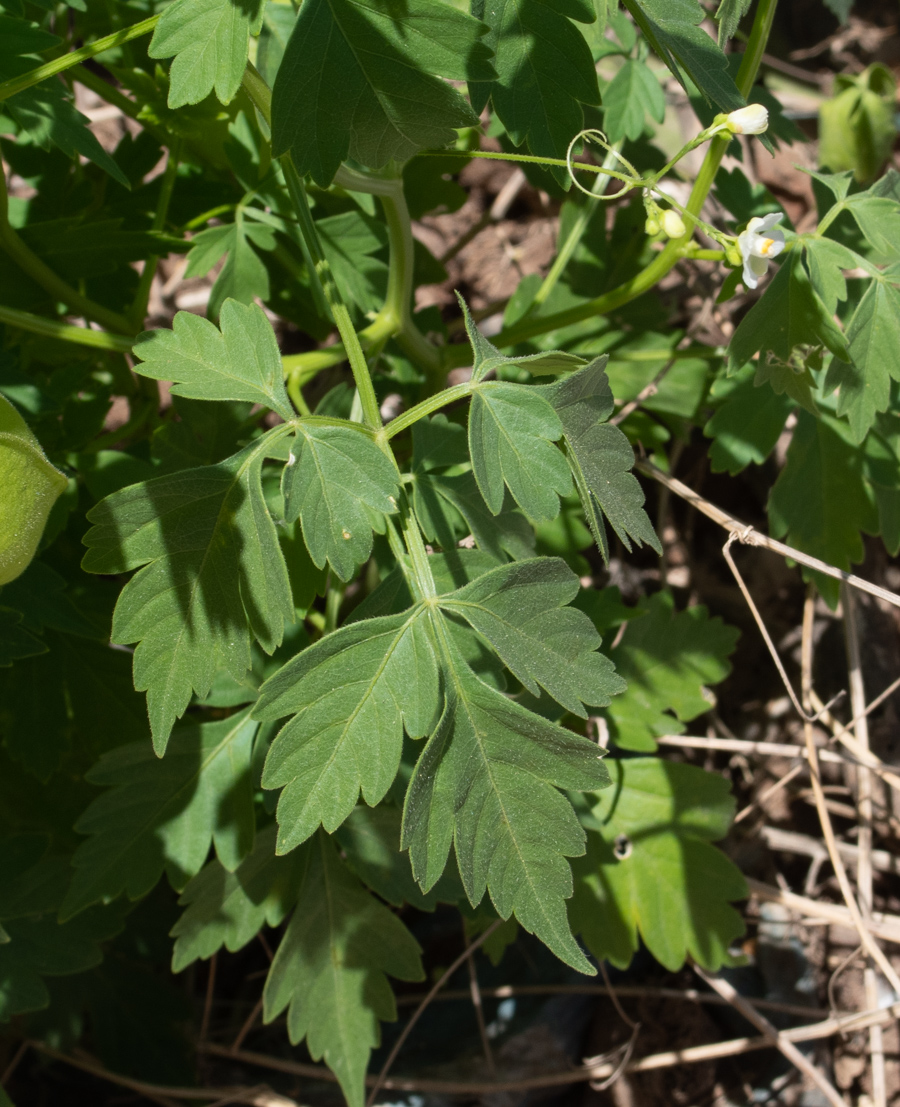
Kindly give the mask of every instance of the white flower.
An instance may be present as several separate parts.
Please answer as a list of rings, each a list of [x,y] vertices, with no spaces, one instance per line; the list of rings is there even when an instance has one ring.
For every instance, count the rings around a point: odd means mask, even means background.
[[[734,134],[760,134],[766,131],[768,126],[768,110],[760,104],[751,104],[743,108],[733,111],[727,115],[726,124],[729,131]]]
[[[738,238],[738,244],[743,262],[743,281],[748,288],[756,289],[760,277],[766,273],[769,259],[779,255],[784,248],[785,240],[783,232],[775,226],[783,219],[782,213],[772,213],[761,218],[756,216],[750,220],[746,228]]]

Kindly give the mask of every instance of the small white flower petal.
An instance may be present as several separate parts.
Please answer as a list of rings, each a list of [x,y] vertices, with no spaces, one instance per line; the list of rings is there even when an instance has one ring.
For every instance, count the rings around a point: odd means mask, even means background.
[[[728,114],[726,122],[729,131],[734,134],[760,134],[766,131],[768,126],[768,111],[762,104],[752,104]]]

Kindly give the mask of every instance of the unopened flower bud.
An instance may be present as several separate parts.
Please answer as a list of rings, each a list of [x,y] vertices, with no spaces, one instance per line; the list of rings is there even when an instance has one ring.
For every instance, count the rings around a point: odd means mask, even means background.
[[[645,223],[645,231],[648,236],[654,237],[660,233],[660,225],[656,218],[648,217]]]
[[[687,229],[681,216],[675,211],[670,209],[665,211],[662,220],[662,229],[669,238],[674,239],[678,239],[684,237],[687,233]]]
[[[768,127],[768,110],[761,104],[751,104],[743,108],[730,112],[726,119],[727,128],[733,134],[760,134],[766,131]]]

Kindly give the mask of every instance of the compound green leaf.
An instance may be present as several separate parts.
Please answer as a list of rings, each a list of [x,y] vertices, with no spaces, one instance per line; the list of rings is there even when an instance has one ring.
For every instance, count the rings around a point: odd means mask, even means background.
[[[697,0],[622,0],[625,6],[654,50],[686,89],[688,80],[694,83],[707,101],[712,103],[722,111],[729,112],[744,105],[744,100],[729,73],[727,59],[718,45],[699,25],[707,15]]]
[[[258,833],[251,851],[234,871],[230,872],[218,859],[213,859],[189,882],[178,902],[185,910],[170,933],[175,940],[172,961],[172,972],[179,972],[199,958],[207,959],[223,947],[234,952],[244,947],[264,926],[275,927],[282,922],[295,902],[308,862],[306,850],[297,850],[287,857],[276,857],[276,827],[271,825]]]
[[[627,59],[603,92],[604,128],[610,142],[619,142],[626,138],[635,141],[643,134],[648,115],[658,122],[662,122],[665,111],[665,98],[660,82],[645,62]]]
[[[50,510],[67,485],[67,478],[48,461],[38,441],[20,414],[4,396],[0,395],[0,586],[9,583],[23,573],[33,559],[42,536]]]
[[[609,548],[604,519],[608,521],[627,550],[631,550],[631,539],[639,545],[645,543],[660,553],[661,546],[643,507],[644,494],[632,471],[635,457],[627,439],[619,429],[606,423],[613,410],[613,399],[605,369],[607,358],[603,356],[558,382],[543,387],[541,391],[561,419],[567,457],[591,532],[605,561],[609,561]]]
[[[679,970],[688,956],[713,972],[729,962],[729,947],[745,930],[741,916],[728,902],[746,897],[746,885],[738,868],[710,843],[727,835],[734,807],[726,779],[691,766],[649,757],[613,761],[614,787],[592,799],[590,813],[582,820],[588,828],[588,855],[575,863],[576,890],[570,906],[570,920],[598,961],[607,959],[624,970],[643,941],[652,955],[671,972]]]
[[[847,336],[852,363],[835,358],[829,368],[825,383],[826,391],[839,385],[838,415],[846,415],[856,441],[861,441],[875,421],[877,414],[887,410],[891,399],[891,380],[900,380],[900,366],[897,362],[897,352],[900,348],[900,292],[885,281],[872,280],[848,325]]]
[[[519,922],[543,941],[561,959],[586,974],[594,971],[573,939],[566,918],[565,901],[572,893],[572,877],[567,859],[584,851],[584,833],[568,801],[557,788],[581,790],[606,786],[608,779],[597,745],[538,716],[480,681],[449,644],[445,675],[447,702],[442,719],[416,765],[405,803],[402,846],[409,849],[414,874],[425,892],[442,876],[452,842],[469,902],[477,906],[488,888],[494,906],[504,920],[514,913]]]
[[[399,476],[395,466],[364,429],[300,421],[297,426],[293,447],[283,474],[286,522],[300,519],[304,539],[314,564],[320,569],[327,561],[341,580],[347,581],[371,553],[373,526],[383,532],[383,515],[395,513]]]
[[[362,1107],[365,1095],[364,1078],[371,1050],[380,1043],[379,1021],[396,1019],[395,1000],[386,974],[402,980],[419,980],[424,977],[418,944],[397,916],[367,892],[340,860],[331,841],[321,832],[305,849],[308,861],[297,898],[298,904],[274,958],[264,990],[264,1020],[269,1023],[287,1008],[288,1034],[295,1045],[304,1039],[313,1060],[323,1059],[338,1079],[350,1107]]]
[[[73,861],[75,872],[61,909],[61,918],[68,919],[96,902],[110,900],[124,892],[134,901],[153,889],[165,870],[173,886],[182,889],[204,864],[212,841],[219,861],[232,872],[252,848],[254,835],[253,794],[251,755],[257,725],[245,711],[227,719],[209,723],[183,724],[173,734],[167,756],[160,761],[147,743],[130,744],[107,753],[87,775],[88,782],[109,788],[82,815],[75,829],[91,837],[77,848]]]
[[[401,16],[388,4],[374,0],[310,0],[302,6],[276,78],[272,102],[273,153],[276,157],[290,150],[299,174],[310,173],[317,184],[328,186],[341,162],[348,156],[372,168],[381,168],[391,159],[404,161],[421,148],[442,146],[454,140],[454,129],[477,124],[477,118],[461,95],[438,77],[458,79],[489,78],[493,75],[486,48],[478,41],[486,28],[476,20],[436,0],[406,0]]]
[[[2,923],[7,939],[0,944],[0,1021],[7,1021],[14,1015],[46,1008],[50,1003],[50,995],[43,978],[70,975],[83,972],[99,964],[103,958],[100,943],[112,937],[122,929],[122,909],[106,906],[92,909],[61,925],[54,914],[44,914],[36,917],[18,918]]]
[[[784,367],[797,376],[792,363],[798,353],[812,348],[824,346],[838,357],[850,361],[850,354],[846,339],[811,283],[803,263],[800,250],[794,250],[780,267],[762,296],[742,320],[731,339],[728,350],[728,372],[734,372],[741,368],[758,352],[760,356],[759,366]]]
[[[130,182],[87,125],[89,121],[70,101],[62,81],[54,77],[25,89],[4,101],[4,109],[33,142],[46,150],[53,144],[71,159],[81,155],[95,163],[126,189],[130,189]],[[0,58],[0,79],[11,79],[33,68],[33,60],[5,55]]]
[[[709,454],[712,472],[726,471],[735,476],[749,464],[762,464],[774,448],[793,405],[787,395],[778,393],[754,381],[755,372],[752,366],[746,366],[731,377],[720,378],[712,386],[711,397],[722,404],[704,427],[704,435],[713,439]]]
[[[281,357],[272,327],[260,307],[255,304],[246,305],[227,299],[221,308],[220,329],[207,320],[185,311],[176,313],[171,330],[159,329],[144,332],[136,341],[134,352],[143,363],[137,367],[140,374],[157,379],[175,382],[171,389],[174,394],[196,399],[242,401],[261,404],[290,421],[294,413],[284,388]]]
[[[470,453],[474,475],[483,498],[494,515],[499,514],[503,506],[505,484],[524,512],[537,522],[553,520],[559,512],[559,496],[567,494],[571,488],[571,480],[566,460],[554,443],[562,434],[562,423],[548,400],[533,386],[499,382],[483,382],[475,387],[471,399],[468,428]]]
[[[211,319],[218,320],[222,306],[229,298],[251,305],[256,297],[267,302],[271,294],[268,270],[254,247],[271,252],[276,245],[274,232],[271,227],[249,222],[238,212],[232,224],[208,228],[193,237],[185,278],[203,276],[226,254],[226,259],[213,284],[207,310]]]
[[[647,751],[656,749],[655,736],[684,732],[684,723],[709,710],[714,700],[706,687],[724,680],[731,670],[728,658],[735,646],[739,632],[716,617],[710,618],[702,605],[693,606],[682,612],[675,612],[671,593],[661,592],[648,599],[646,613],[628,622],[622,638],[610,655],[618,673],[627,682],[627,690],[605,710],[615,742],[623,748]]]
[[[849,570],[852,563],[861,561],[864,553],[861,532],[877,534],[879,524],[871,486],[864,478],[864,454],[850,440],[852,433],[845,424],[825,414],[816,418],[800,410],[785,463],[770,494],[768,508],[771,531],[773,535],[837,568]],[[815,581],[831,604],[837,601],[837,582],[818,576]]]
[[[194,691],[203,699],[209,692],[215,672],[223,666],[239,681],[251,664],[251,634],[270,655],[282,641],[285,624],[293,621],[290,584],[275,528],[262,491],[262,464],[273,442],[272,431],[224,462],[196,469],[188,469],[126,488],[101,501],[87,515],[94,525],[83,540],[89,548],[82,565],[89,573],[118,573],[144,566],[121,592],[113,619],[112,640],[121,643],[139,642],[134,655],[134,687],[148,693],[148,709],[156,751],[162,756],[174,721],[186,708]]]
[[[515,146],[526,142],[533,154],[564,159],[569,142],[583,127],[582,104],[597,104],[600,98],[593,58],[583,35],[570,20],[591,24],[596,18],[593,4],[577,0],[498,0],[487,5],[483,0],[472,0],[472,13],[486,21],[490,29],[484,42],[495,52],[496,79],[488,83],[470,81],[470,92],[476,110],[481,110],[489,99]],[[565,169],[554,173],[564,182]]]
[[[162,14],[148,49],[150,57],[160,59],[174,57],[169,74],[168,107],[173,108],[200,103],[213,89],[221,103],[229,103],[237,93],[247,63],[250,33],[259,33],[265,0],[176,0]]]
[[[268,754],[262,778],[263,788],[283,788],[278,806],[278,853],[286,853],[310,836],[320,824],[332,833],[352,811],[360,794],[373,806],[384,797],[399,768],[404,727],[413,738],[426,734],[439,711],[439,681],[437,663],[426,629],[427,614],[419,607],[401,614],[348,624],[303,651],[264,684],[254,712],[259,719],[276,720],[290,714],[294,716],[280,731]]]
[[[539,695],[539,684],[571,713],[587,718],[584,703],[606,706],[613,696],[625,691],[625,683],[617,677],[608,658],[597,652],[602,640],[587,615],[568,605],[579,592],[579,580],[560,558],[536,558],[498,567],[456,591],[441,597],[441,607],[464,618],[495,650],[504,663],[533,696]]]

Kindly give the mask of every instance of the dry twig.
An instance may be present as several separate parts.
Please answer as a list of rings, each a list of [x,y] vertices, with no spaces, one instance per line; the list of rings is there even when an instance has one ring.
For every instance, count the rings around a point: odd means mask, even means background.
[[[367,1086],[393,1091],[455,1095],[485,1095],[502,1092],[519,1092],[606,1079],[619,1067],[610,1061],[596,1065],[586,1065],[567,1071],[509,1081],[462,1081],[407,1077],[366,1077]],[[775,1046],[769,1035],[752,1038],[744,1037],[722,1042],[655,1054],[631,1061],[623,1068],[625,1073],[644,1072],[739,1055]],[[880,1009],[837,1018],[829,1018],[819,1023],[780,1032],[781,1040],[789,1042],[810,1041],[865,1029],[874,1024],[886,1025],[900,1017],[900,1003],[889,1009]],[[324,1066],[307,1064],[248,1051],[231,1052],[227,1047],[209,1043],[204,1046],[205,1052],[273,1070],[334,1083],[338,1079]]]
[[[400,1034],[383,1066],[381,1072],[372,1084],[372,1090],[367,1101],[366,1107],[371,1107],[381,1087],[385,1085],[387,1075],[409,1034],[434,997],[462,964],[474,953],[501,924],[503,920],[498,919],[469,944],[463,952],[449,967],[423,999]]]
[[[858,845],[857,870],[857,888],[861,915],[866,922],[871,915],[873,890],[872,827],[873,818],[872,777],[868,767],[858,766],[857,771]],[[852,713],[856,719],[855,731],[857,742],[868,753],[869,743],[864,684],[860,653],[856,601],[851,589],[842,585],[842,604],[848,664]],[[883,1037],[881,1027],[875,1026],[869,1029],[869,1039],[874,1107],[887,1107]],[[874,969],[868,964],[863,973],[866,1007],[878,1006],[878,991]]]
[[[864,920],[852,891],[838,848],[820,778],[816,748],[811,723],[807,717],[804,721],[804,733],[808,754],[813,792],[826,846],[844,899],[863,946],[882,971],[897,994],[900,994],[900,979],[872,935],[871,924]],[[813,625],[814,621],[814,590],[810,585],[804,608],[801,662],[803,698],[807,711],[811,709]]]
[[[711,988],[728,1000],[730,1004],[763,1033],[780,1051],[790,1063],[812,1080],[834,1107],[847,1107],[846,1103],[831,1083],[804,1055],[785,1034],[779,1031],[751,1005],[745,1001],[727,981],[707,973],[695,964],[694,970]]]

